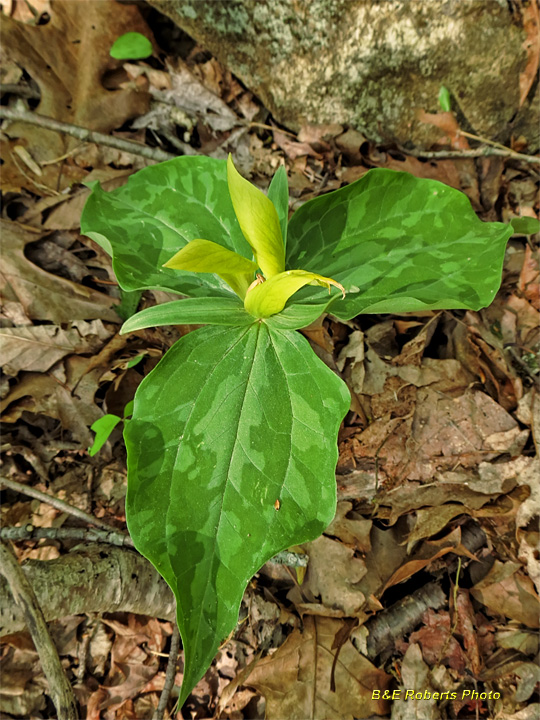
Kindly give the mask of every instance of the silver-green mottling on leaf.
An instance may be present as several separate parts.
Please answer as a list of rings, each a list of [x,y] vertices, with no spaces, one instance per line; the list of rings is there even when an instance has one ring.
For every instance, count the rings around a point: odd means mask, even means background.
[[[213,328],[194,331],[177,342],[141,384],[136,395],[133,417],[125,429],[128,463],[127,524],[137,549],[148,558],[167,581],[177,597],[179,627],[183,642],[186,666],[180,702],[184,701],[213,658],[221,641],[226,638],[237,622],[240,602],[248,580],[263,564],[281,549],[316,538],[334,517],[336,496],[337,431],[351,400],[345,384],[315,356],[305,338],[296,333],[269,329],[264,323],[256,323],[247,328]]]
[[[227,186],[226,162],[205,157],[194,156],[177,158],[145,169],[130,177],[126,185],[110,192],[103,191],[97,182],[89,183],[92,192],[85,206],[81,220],[81,231],[93,239],[113,256],[113,267],[120,285],[124,290],[161,289],[191,296],[230,295],[232,290],[215,274],[197,274],[162,267],[169,259],[192,239],[205,238],[247,257],[251,257],[251,250],[243,235],[234,213]]]
[[[351,185],[307,202],[291,218],[288,231],[287,266],[325,273],[341,283],[347,292],[345,299],[337,298],[328,309],[339,318],[348,319],[362,313],[405,312],[432,309],[466,308],[476,310],[491,303],[499,287],[506,243],[512,232],[512,227],[501,223],[485,223],[478,218],[464,194],[437,181],[418,179],[406,173],[376,168]],[[304,299],[320,297],[322,304],[327,305],[327,296],[303,290]]]

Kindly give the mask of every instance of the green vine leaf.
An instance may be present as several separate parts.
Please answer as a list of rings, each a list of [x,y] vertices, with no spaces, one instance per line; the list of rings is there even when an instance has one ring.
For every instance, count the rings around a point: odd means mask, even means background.
[[[344,383],[315,356],[305,338],[296,333],[271,329],[262,321],[245,328],[204,328],[188,334],[175,344],[137,389],[133,417],[125,429],[128,464],[127,523],[136,547],[169,583],[177,599],[178,622],[185,653],[184,682],[180,698],[181,705],[213,659],[219,645],[236,625],[242,595],[249,579],[274,554],[290,546],[316,538],[330,522],[335,510],[336,495],[337,429],[349,407],[350,395]]]
[[[490,304],[499,288],[506,243],[513,230],[506,224],[481,222],[464,194],[437,181],[416,178],[409,174],[383,169],[374,169],[351,185],[307,202],[295,212],[289,223],[287,265],[325,274],[340,282],[347,292],[346,299],[336,298],[328,310],[345,321],[361,313],[385,313],[447,308],[479,309]],[[328,302],[321,292],[304,289],[299,296],[299,302],[320,300],[321,306]]]
[[[81,231],[102,246],[113,257],[113,267],[120,286],[127,291],[150,289],[160,289],[190,296],[227,296],[232,294],[226,283],[216,274],[200,274],[162,267],[166,262],[190,241],[199,238],[206,238],[246,257],[251,257],[252,252],[240,229],[228,191],[226,161],[196,156],[184,156],[146,168],[131,176],[126,185],[106,193],[97,182],[87,183],[93,191],[86,203],[81,220]]]

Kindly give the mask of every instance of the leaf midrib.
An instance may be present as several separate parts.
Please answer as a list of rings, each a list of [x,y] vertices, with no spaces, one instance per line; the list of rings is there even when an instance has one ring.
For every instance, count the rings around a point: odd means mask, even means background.
[[[238,436],[236,435],[229,458],[229,462],[225,478],[225,486],[222,495],[218,513],[218,523],[213,538],[214,543],[212,557],[215,557],[215,550],[220,529],[224,517],[223,508],[225,498],[228,488],[230,468],[238,440]],[[257,328],[257,335],[250,368],[248,376],[245,381],[244,392],[240,407],[238,425],[240,425],[240,421],[242,414],[246,396],[252,374],[259,343],[261,325],[259,324]],[[203,600],[199,606],[199,611],[196,616],[197,620],[197,627],[195,636],[192,642],[192,647],[197,647],[201,626],[202,610],[210,585],[210,575],[208,572],[204,592],[202,596]],[[246,330],[238,339],[218,361],[214,366],[206,382],[210,381],[212,376],[223,361],[242,341],[254,325],[250,325]],[[204,384],[198,393],[184,426],[184,436],[196,406],[197,401],[204,388]],[[181,445],[179,445],[174,461],[173,468],[176,464],[180,453]],[[169,497],[169,508],[173,507],[170,494]],[[167,512],[167,519],[168,521],[169,512]]]

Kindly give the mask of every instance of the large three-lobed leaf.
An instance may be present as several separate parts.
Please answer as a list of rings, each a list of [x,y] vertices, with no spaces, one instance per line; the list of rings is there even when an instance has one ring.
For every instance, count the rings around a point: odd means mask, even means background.
[[[316,537],[332,518],[335,507],[336,434],[350,398],[345,384],[315,357],[304,338],[291,330],[306,326],[327,309],[344,320],[362,312],[397,312],[433,308],[478,308],[490,303],[499,285],[505,244],[513,230],[504,224],[480,222],[464,195],[440,183],[386,170],[374,170],[352,185],[305,203],[287,224],[286,175],[280,170],[269,189],[283,238],[287,238],[286,268],[329,276],[346,287],[345,299],[314,287],[304,288],[289,301],[282,312],[257,321],[219,276],[164,268],[163,264],[190,241],[201,237],[252,259],[252,252],[236,218],[227,185],[226,162],[209,158],[183,157],[140,171],[123,187],[107,194],[95,185],[84,211],[81,229],[111,253],[118,281],[125,290],[160,288],[191,296],[135,314],[124,326],[125,332],[162,324],[208,324],[221,327],[203,328],[182,338],[143,381],[136,394],[134,413],[125,430],[128,459],[127,520],[136,548],[151,561],[175,591],[186,662],[181,700],[185,699],[210,662],[218,646],[235,625],[243,591],[251,575],[278,550]]]
[[[345,384],[314,355],[305,339],[297,333],[270,329],[265,323],[256,322],[245,328],[207,328],[190,333],[170,349],[155,369],[144,379],[136,395],[133,417],[124,431],[128,453],[128,491],[126,507],[129,530],[139,551],[151,561],[175,592],[186,663],[182,699],[186,698],[237,621],[240,602],[248,580],[270,557],[288,546],[317,538],[334,516],[336,495],[335,470],[337,459],[336,435],[341,420],[348,409],[350,398]]]

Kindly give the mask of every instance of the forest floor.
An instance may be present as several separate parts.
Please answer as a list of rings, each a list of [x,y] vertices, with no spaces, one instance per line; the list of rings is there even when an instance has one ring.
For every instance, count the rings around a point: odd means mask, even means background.
[[[338,515],[322,537],[298,550],[309,555],[308,570],[269,563],[249,582],[238,626],[180,712],[174,706],[183,677],[181,651],[165,717],[186,718],[346,718],[486,718],[530,720],[539,716],[538,514],[540,486],[540,328],[538,236],[513,236],[508,244],[502,286],[491,306],[479,312],[449,311],[360,316],[345,324],[327,316],[303,331],[318,355],[349,384],[353,404],[339,432]],[[91,457],[92,424],[106,412],[122,416],[139,383],[177,339],[193,328],[181,326],[117,334],[134,298],[120,292],[107,254],[80,231],[80,214],[89,191],[82,183],[98,179],[106,190],[121,186],[131,174],[154,161],[135,152],[81,140],[21,121],[4,120],[2,127],[2,325],[4,365],[1,386],[3,479],[1,521],[3,539],[18,537],[13,546],[20,562],[47,563],[93,544],[70,531],[91,527],[67,509],[27,493],[31,488],[68,504],[125,533],[126,462],[120,424],[100,451]],[[264,189],[281,163],[288,169],[292,211],[308,199],[350,183],[375,167],[389,168],[440,181],[465,192],[481,220],[506,222],[517,216],[538,218],[538,166],[510,156],[453,157],[464,141],[452,113],[440,113],[441,150],[449,150],[450,158],[418,158],[390,146],[376,146],[357,132],[339,125],[305,126],[296,134],[278,125],[254,95],[209,54],[154,11],[119,5],[113,17],[98,12],[92,19],[99,44],[75,3],[30,2],[2,0],[3,10],[21,25],[6,44],[2,77],[2,108],[39,113],[173,154],[194,153],[224,158],[231,151],[238,169]],[[152,718],[162,693],[173,628],[170,620],[120,612],[95,612],[59,618],[49,625],[83,718],[113,720]],[[5,634],[1,647],[0,718],[54,718],[40,661],[28,632]],[[116,38],[132,27],[155,35],[154,58],[129,62],[113,61],[107,52]],[[81,34],[77,50],[51,42],[50,28],[63,22]],[[403,690],[394,703],[374,697],[373,687]],[[136,298],[141,309],[168,298],[157,290]],[[421,691],[422,697],[405,698],[405,689]]]

